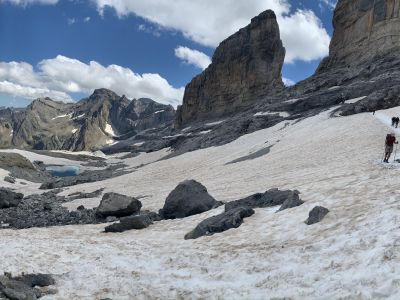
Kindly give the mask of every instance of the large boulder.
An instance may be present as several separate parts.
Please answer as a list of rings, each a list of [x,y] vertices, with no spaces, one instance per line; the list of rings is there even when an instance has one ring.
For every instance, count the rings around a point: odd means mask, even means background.
[[[196,239],[202,236],[208,235],[212,235],[215,233],[219,233],[227,230],[233,228],[237,228],[243,223],[243,219],[250,216],[254,214],[254,210],[248,207],[237,207],[221,214],[208,218],[204,220],[195,227],[192,231],[185,235],[185,239]]]
[[[129,230],[135,229],[137,230],[146,228],[152,224],[153,223],[149,216],[145,214],[146,215],[140,215],[125,217],[121,219],[119,223],[115,223],[105,227],[105,232],[123,232]]]
[[[308,225],[311,225],[320,222],[329,212],[330,211],[326,208],[321,206],[316,206],[309,212],[309,216],[305,223]]]
[[[175,125],[179,127],[196,119],[218,117],[232,113],[243,107],[253,104],[261,97],[273,94],[283,88],[281,73],[285,55],[285,49],[280,38],[280,33],[275,13],[270,9],[251,19],[251,23],[223,41],[215,50],[211,64],[204,72],[197,76],[186,86],[182,106],[178,107]]]
[[[12,191],[6,189],[0,188],[0,209],[19,206],[18,205],[22,199],[23,199],[24,195],[20,193],[16,193]]]
[[[237,200],[226,203],[225,208],[225,212],[235,208],[243,206],[247,206],[253,208],[260,208],[271,207],[275,206],[282,205],[286,202],[285,207],[294,202],[298,202],[299,198],[299,191],[295,190],[294,191],[290,190],[280,190],[276,188],[268,190],[264,193],[258,193],[239,200]]]
[[[97,209],[97,215],[104,217],[111,216],[122,217],[131,215],[139,213],[142,206],[141,202],[135,198],[116,193],[107,193],[104,194],[101,202]]]
[[[159,212],[160,216],[166,219],[184,218],[185,217],[201,213],[209,210],[221,204],[213,198],[208,192],[206,188],[198,182],[194,180],[187,180],[180,183],[168,196],[165,202],[164,206]]]

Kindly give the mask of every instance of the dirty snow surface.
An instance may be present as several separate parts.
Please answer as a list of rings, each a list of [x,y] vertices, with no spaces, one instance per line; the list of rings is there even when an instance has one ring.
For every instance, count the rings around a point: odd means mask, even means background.
[[[100,188],[142,198],[143,209],[157,210],[161,208],[169,192],[182,180],[193,179],[200,181],[217,200],[229,201],[271,188],[298,189],[305,204],[298,207],[276,213],[277,208],[255,209],[256,213],[245,220],[240,228],[193,240],[183,240],[184,235],[204,219],[223,211],[223,207],[198,215],[183,219],[158,222],[146,229],[121,233],[103,233],[104,225],[83,225],[21,230],[0,230],[0,271],[56,274],[58,294],[44,297],[48,299],[213,299],[364,299],[400,299],[400,197],[398,190],[400,183],[400,163],[382,164],[383,144],[388,127],[384,120],[400,110],[333,118],[329,118],[330,111],[284,127],[284,122],[273,127],[246,135],[227,145],[200,150],[165,160],[159,160],[170,152],[166,149],[123,160],[128,166],[138,168],[132,173],[104,181],[69,187],[63,194],[79,191],[90,192]],[[310,210],[318,204],[331,210],[322,222],[309,226],[304,223]],[[269,153],[258,158],[231,164],[226,163],[264,148],[267,141],[272,147]],[[87,199],[89,206],[95,206],[100,199]],[[122,161],[117,157],[108,157],[108,161]]]

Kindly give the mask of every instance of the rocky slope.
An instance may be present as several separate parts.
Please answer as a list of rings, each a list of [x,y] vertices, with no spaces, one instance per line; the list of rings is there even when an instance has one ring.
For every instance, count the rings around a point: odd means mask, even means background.
[[[186,87],[182,106],[178,110],[176,121],[177,128],[196,119],[223,116],[238,110],[242,107],[253,103],[260,98],[271,94],[283,88],[281,73],[285,52],[280,36],[279,28],[274,11],[268,10],[251,20],[250,24],[225,40],[217,48],[213,56],[211,65],[202,73],[194,78]]]
[[[44,150],[69,150],[76,151],[97,149],[135,135],[148,128],[161,127],[171,123],[175,114],[173,107],[157,103],[150,99],[129,100],[125,96],[121,97],[109,90],[99,88],[89,97],[73,104],[53,101],[49,98],[38,99],[34,101],[25,109],[20,110],[8,109],[0,110],[0,146],[4,148],[9,147]]]

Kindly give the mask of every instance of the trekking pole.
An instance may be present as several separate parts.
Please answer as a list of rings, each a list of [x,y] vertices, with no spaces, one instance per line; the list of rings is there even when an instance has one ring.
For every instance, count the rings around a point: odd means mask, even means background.
[[[396,162],[397,146],[398,148],[397,144],[395,148],[394,158],[393,162]]]

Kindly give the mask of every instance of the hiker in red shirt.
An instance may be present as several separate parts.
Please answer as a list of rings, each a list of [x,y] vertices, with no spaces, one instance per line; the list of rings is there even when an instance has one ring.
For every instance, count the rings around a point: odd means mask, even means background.
[[[390,134],[387,134],[385,142],[385,153],[384,162],[388,163],[392,152],[393,152],[393,146],[394,144],[398,144],[395,137],[393,133],[388,133]]]

